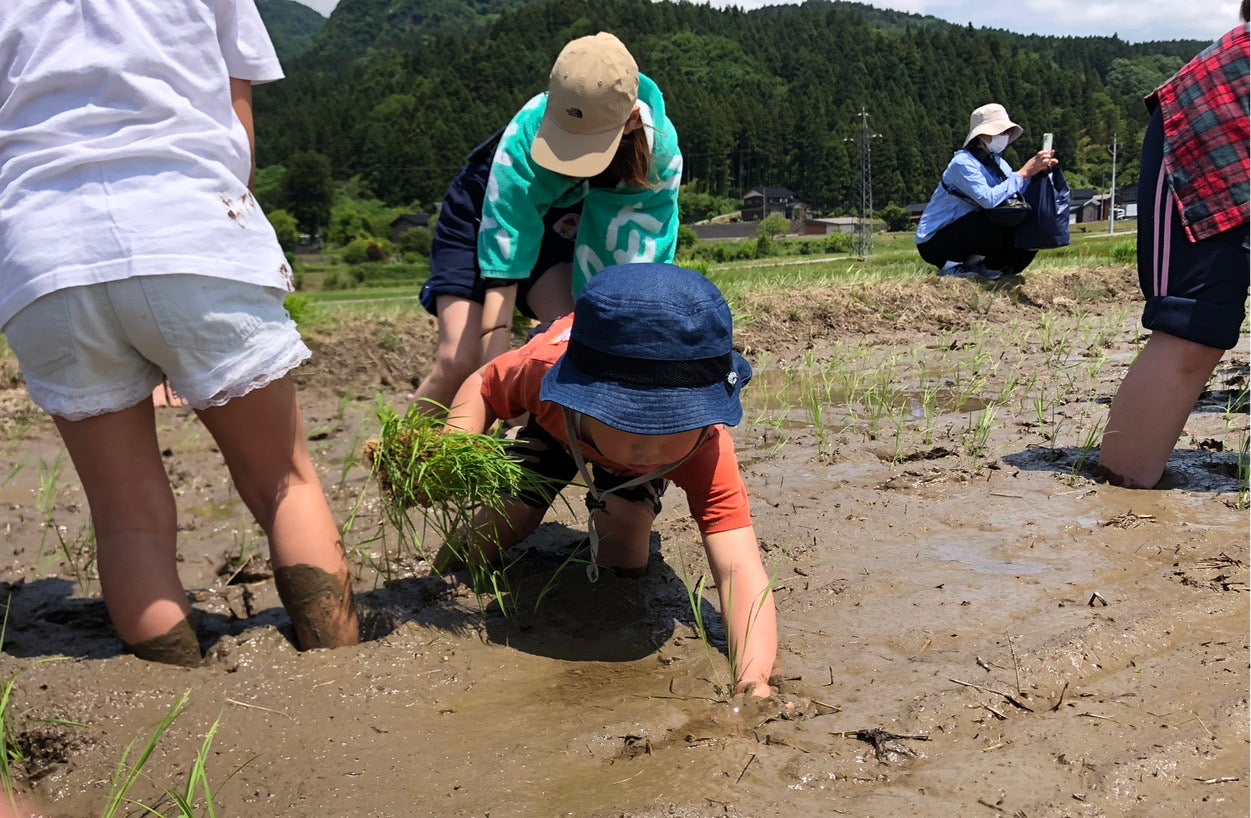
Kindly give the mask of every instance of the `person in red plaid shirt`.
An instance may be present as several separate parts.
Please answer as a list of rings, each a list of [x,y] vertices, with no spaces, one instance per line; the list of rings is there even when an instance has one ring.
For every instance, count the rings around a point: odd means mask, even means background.
[[[1248,0],[1242,0],[1240,24],[1198,55],[1145,100],[1152,113],[1144,141],[1139,188],[1138,277],[1146,300],[1141,324],[1152,333],[1135,363],[1130,368],[1113,401],[1101,447],[1099,471],[1109,482],[1131,488],[1151,488],[1160,483],[1168,460],[1195,403],[1225,351],[1237,345],[1248,293],[1248,259],[1249,145],[1251,141],[1248,98],[1249,72]]]

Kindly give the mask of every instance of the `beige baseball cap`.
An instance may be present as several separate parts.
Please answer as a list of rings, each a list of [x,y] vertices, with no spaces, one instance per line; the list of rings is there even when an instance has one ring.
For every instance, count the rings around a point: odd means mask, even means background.
[[[625,125],[637,102],[639,83],[637,64],[622,42],[611,33],[602,32],[568,42],[558,56],[551,71],[545,113],[531,149],[531,157],[540,167],[569,176],[587,178],[597,175],[608,167],[621,140]]]

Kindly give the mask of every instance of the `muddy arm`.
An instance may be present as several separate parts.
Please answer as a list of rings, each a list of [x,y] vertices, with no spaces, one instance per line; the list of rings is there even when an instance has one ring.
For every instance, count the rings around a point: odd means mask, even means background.
[[[703,540],[719,596],[722,614],[726,621],[732,667],[736,675],[736,688],[741,691],[754,684],[753,695],[764,697],[773,694],[768,681],[772,673],[777,653],[777,621],[771,584],[763,566],[754,527],[747,527],[709,534]]]

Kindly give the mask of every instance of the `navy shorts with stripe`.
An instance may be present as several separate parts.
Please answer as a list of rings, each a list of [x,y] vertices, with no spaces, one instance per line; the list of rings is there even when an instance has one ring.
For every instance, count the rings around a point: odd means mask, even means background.
[[[485,191],[501,130],[471,152],[464,167],[448,189],[435,227],[430,258],[431,274],[421,293],[420,300],[427,311],[437,315],[437,298],[443,294],[463,298],[482,304],[487,289],[492,286],[518,285],[517,308],[529,318],[535,317],[528,303],[528,293],[534,282],[551,267],[562,262],[572,261],[575,242],[555,230],[556,224],[570,214],[581,213],[581,204],[568,208],[553,208],[544,216],[544,234],[537,262],[529,277],[519,280],[483,278],[478,264],[477,242]]]
[[[1180,219],[1177,201],[1167,183],[1163,166],[1163,121],[1159,109],[1152,116],[1145,136],[1138,201],[1139,210],[1137,259],[1140,285],[1146,301],[1141,322],[1144,327],[1217,349],[1230,349],[1237,345],[1248,293],[1248,224],[1191,244]]]

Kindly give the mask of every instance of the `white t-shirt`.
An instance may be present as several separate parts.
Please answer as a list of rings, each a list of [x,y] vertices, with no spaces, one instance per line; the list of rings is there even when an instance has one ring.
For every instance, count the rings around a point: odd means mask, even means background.
[[[55,2],[0,0],[0,328],[39,296],[64,288],[143,275],[195,273],[290,289],[292,276],[271,225],[246,188],[252,162],[247,134],[231,106],[230,77],[266,83],[284,75],[253,0],[78,0]]]

